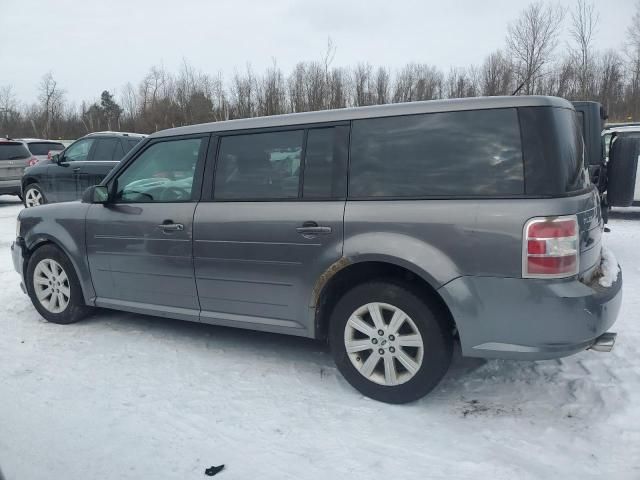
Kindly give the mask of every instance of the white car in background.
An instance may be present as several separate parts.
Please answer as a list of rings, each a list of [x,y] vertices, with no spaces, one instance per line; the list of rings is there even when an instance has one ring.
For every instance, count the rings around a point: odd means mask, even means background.
[[[32,158],[29,162],[29,166],[32,166],[44,160],[51,159],[51,156],[64,150],[66,146],[62,143],[63,142],[43,139],[28,138],[19,139],[17,140],[24,143],[32,154]]]
[[[609,149],[610,151],[612,137],[616,135],[631,135],[640,136],[640,124],[634,124],[632,125],[613,125],[606,127],[602,132],[602,139],[603,139],[606,162],[609,160]],[[638,169],[636,173],[633,206],[640,206],[640,158],[639,156]]]

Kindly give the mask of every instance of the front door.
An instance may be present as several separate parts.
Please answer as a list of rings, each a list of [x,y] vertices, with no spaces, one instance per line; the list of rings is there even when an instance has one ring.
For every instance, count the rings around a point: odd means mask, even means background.
[[[45,195],[48,202],[60,202],[76,200],[78,198],[77,191],[77,179],[80,169],[80,165],[86,161],[96,139],[89,137],[77,141],[67,148],[62,154],[58,162],[51,165],[47,171],[48,181],[45,185]]]
[[[197,320],[199,311],[193,267],[192,246],[194,213],[199,196],[208,136],[191,136],[151,141],[115,178],[114,199],[106,205],[91,205],[86,220],[87,253],[98,306],[115,308],[137,312]]]
[[[303,129],[221,137],[219,147],[212,201],[200,202],[195,213],[194,245],[195,270],[201,308],[201,321],[206,322],[312,336],[314,331],[309,308],[314,288],[323,273],[342,256],[344,202],[346,171],[346,144],[349,127],[327,127],[307,130]]]
[[[74,163],[74,171],[76,174],[76,198],[81,198],[83,193],[88,187],[99,184],[114,167],[118,164],[118,160],[124,156],[124,153],[120,138],[116,137],[97,137],[87,159],[83,161],[78,161]]]

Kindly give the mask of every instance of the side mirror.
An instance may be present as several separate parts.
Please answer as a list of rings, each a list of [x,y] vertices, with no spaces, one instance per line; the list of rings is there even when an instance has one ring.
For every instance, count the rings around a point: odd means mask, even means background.
[[[55,154],[51,156],[51,161],[54,163],[58,164],[60,161],[61,154]]]
[[[94,185],[85,190],[82,197],[82,203],[101,204],[105,204],[109,202],[109,191],[107,186],[99,185]]]

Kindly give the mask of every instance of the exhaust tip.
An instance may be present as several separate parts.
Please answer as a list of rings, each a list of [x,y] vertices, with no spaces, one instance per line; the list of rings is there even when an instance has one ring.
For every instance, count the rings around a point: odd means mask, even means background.
[[[610,332],[606,332],[597,338],[593,344],[589,348],[592,350],[600,352],[610,352],[613,348],[618,333]]]

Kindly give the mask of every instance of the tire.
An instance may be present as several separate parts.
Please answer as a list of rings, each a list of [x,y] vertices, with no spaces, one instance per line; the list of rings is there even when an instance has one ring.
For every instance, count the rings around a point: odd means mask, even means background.
[[[26,271],[25,282],[28,294],[34,306],[41,316],[51,323],[62,324],[71,324],[83,319],[91,310],[84,302],[82,291],[74,268],[67,256],[58,248],[49,244],[38,248],[30,257]],[[49,282],[49,292],[52,284],[55,293],[47,295],[42,281]],[[40,283],[36,283],[36,278],[42,279]],[[56,290],[60,295],[54,297]],[[54,304],[50,303],[53,298]]]
[[[331,351],[338,369],[349,383],[365,396],[383,402],[397,404],[415,401],[430,392],[439,382],[446,373],[451,362],[453,347],[452,330],[444,313],[434,304],[417,295],[411,288],[402,284],[379,281],[373,281],[356,286],[346,293],[337,303],[331,315],[329,332]],[[404,313],[408,318],[399,323],[391,321],[396,314],[400,319]],[[378,325],[375,327],[371,310],[377,318]],[[353,350],[347,353],[347,342]]]
[[[640,154],[640,136],[636,135],[618,135],[612,145],[609,156],[609,161],[607,169],[607,199],[610,206],[627,207],[631,205],[634,200],[634,195],[635,185],[638,163],[638,157]]]
[[[30,183],[25,189],[23,196],[23,201],[25,208],[29,208],[40,205],[46,204],[47,200],[43,190],[37,183]]]

